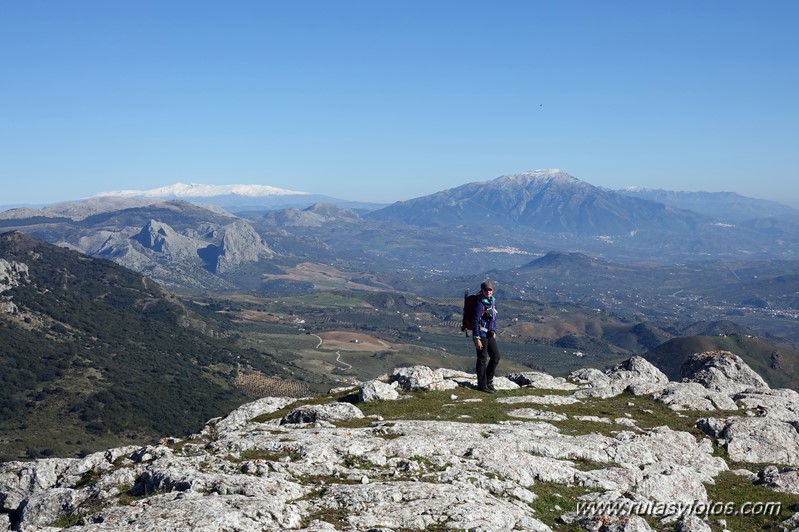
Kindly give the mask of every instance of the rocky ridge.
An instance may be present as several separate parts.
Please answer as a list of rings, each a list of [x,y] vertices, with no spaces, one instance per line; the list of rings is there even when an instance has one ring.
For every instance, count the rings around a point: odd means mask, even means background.
[[[95,257],[108,259],[168,286],[216,289],[233,289],[238,285],[228,277],[234,276],[237,270],[274,257],[275,253],[257,231],[249,222],[213,205],[197,205],[180,201],[157,202],[123,198],[105,198],[109,201],[95,199],[38,210],[19,209],[0,214],[0,219],[14,220],[20,225],[15,229],[37,238]],[[59,213],[63,216],[56,221],[49,221]]]
[[[550,530],[566,523],[590,530],[711,530],[709,523],[686,509],[710,502],[707,487],[732,467],[750,483],[781,493],[799,494],[799,393],[769,388],[740,358],[728,352],[697,353],[686,363],[683,381],[670,383],[660,371],[638,356],[606,371],[579,370],[564,379],[538,372],[515,373],[495,380],[497,395],[476,394],[474,374],[419,366],[403,368],[349,390],[332,390],[330,397],[312,400],[266,397],[240,407],[224,418],[211,419],[200,433],[183,440],[167,438],[155,445],[121,447],[75,459],[48,459],[0,464],[0,530],[46,530],[56,527],[95,531],[172,530],[416,530],[421,529],[508,530]],[[661,505],[654,521],[633,513],[617,515],[568,511],[555,504],[545,512],[539,504],[545,486],[571,487],[579,501],[598,504]],[[438,416],[450,408],[465,413],[448,420],[383,416],[374,412],[374,405],[396,405],[422,412],[425,393],[446,397]],[[637,416],[648,411],[636,405],[646,398],[668,409],[677,418],[700,414],[694,425],[703,432],[676,430],[664,425],[646,426]],[[612,417],[567,413],[566,408],[590,401],[610,401],[619,397],[626,401],[623,415]],[[479,407],[493,410],[506,409],[507,417],[493,423],[477,420]],[[553,423],[563,420],[609,429],[572,432]],[[799,531],[799,507],[791,507],[781,529]]]

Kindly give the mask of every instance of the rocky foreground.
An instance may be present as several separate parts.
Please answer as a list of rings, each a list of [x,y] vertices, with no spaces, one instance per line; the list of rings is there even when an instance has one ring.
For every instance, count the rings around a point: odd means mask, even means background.
[[[695,354],[684,367],[682,382],[669,382],[663,373],[638,356],[606,372],[593,369],[578,370],[565,379],[537,372],[517,373],[495,380],[496,395],[474,392],[474,374],[418,366],[400,369],[351,391],[333,390],[326,401],[268,397],[246,404],[224,418],[211,419],[201,433],[184,440],[168,438],[156,445],[117,448],[76,459],[48,459],[0,464],[0,530],[19,531],[73,529],[92,531],[177,530],[483,530],[723,530],[728,520],[696,510],[717,503],[708,497],[708,486],[731,471],[750,484],[799,503],[799,394],[789,389],[773,390],[737,356],[726,352]],[[406,405],[425,411],[426,389],[446,398],[439,420],[364,414],[376,405]],[[678,430],[664,424],[645,428],[637,419],[644,397],[690,429]],[[572,406],[627,397],[626,411],[615,417],[569,413]],[[799,506],[786,505],[776,526],[782,530],[799,530]],[[498,422],[479,423],[467,412],[487,409],[505,409],[507,416]],[[617,504],[598,512],[574,509],[575,500],[588,504]],[[572,490],[572,500],[552,498],[552,487]],[[598,430],[566,430],[566,422]],[[465,413],[447,421],[447,408]]]

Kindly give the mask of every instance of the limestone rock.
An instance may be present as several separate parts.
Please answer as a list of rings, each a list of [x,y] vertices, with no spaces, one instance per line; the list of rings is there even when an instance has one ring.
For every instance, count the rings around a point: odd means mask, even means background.
[[[458,384],[447,378],[446,374],[441,370],[434,370],[425,366],[411,366],[413,367],[396,368],[390,378],[390,382],[396,382],[400,388],[407,391],[420,390],[445,390],[458,388]]]
[[[244,263],[249,262],[256,262],[262,257],[268,257],[274,254],[251,225],[243,220],[237,220],[224,228],[224,234],[217,259],[215,271],[220,274],[234,270]]]
[[[668,383],[668,379],[665,374],[643,358],[636,356],[604,372],[589,369],[572,372],[569,376],[569,380],[589,385],[589,386],[574,393],[575,397],[612,397],[628,391],[636,395],[641,395],[656,392],[664,388]]]
[[[361,386],[358,395],[359,402],[367,402],[379,400],[395,400],[399,398],[399,394],[393,386],[377,380],[371,380],[373,381],[368,381]]]
[[[337,421],[355,419],[364,417],[363,413],[355,406],[349,403],[333,403],[325,405],[309,405],[300,407],[295,409],[290,412],[281,420],[281,424],[313,423],[321,421]]]
[[[770,388],[761,377],[744,363],[741,358],[727,351],[714,351],[710,352],[697,353],[688,358],[681,369],[681,375],[684,381],[696,382],[708,389],[730,395],[750,389],[757,389],[766,390]]]
[[[655,399],[666,404],[673,410],[679,411],[690,410],[710,411],[717,410],[738,410],[736,402],[728,395],[708,389],[696,382],[669,382],[663,389],[653,395]]]
[[[781,523],[782,528],[779,530],[786,532],[799,532],[799,511],[792,516],[786,520]]]
[[[687,515],[678,522],[676,532],[712,532],[711,526],[702,520],[702,519],[695,515]]]
[[[788,467],[779,469],[774,466],[769,466],[758,472],[758,482],[763,485],[776,491],[795,494],[799,495],[799,468],[795,467]]]
[[[28,265],[14,261],[9,262],[4,259],[0,258],[0,294],[10,289],[28,281]],[[0,296],[0,313],[13,314],[18,311],[18,307],[11,300],[10,296]]]
[[[548,374],[541,372],[533,372],[511,373],[506,377],[520,386],[552,390],[574,390],[579,389],[577,385],[569,382],[565,379],[561,377],[554,377]]]
[[[799,423],[799,394],[795,390],[787,389],[770,390],[757,389],[753,390],[751,389],[735,395],[734,400],[743,404],[746,408],[751,409],[757,415],[776,419],[788,422]]]
[[[773,419],[756,417],[752,418],[736,417],[724,419],[708,418],[699,420],[697,425],[708,434],[718,439],[726,448],[731,460],[752,463],[773,463],[791,465],[799,465],[799,433],[793,424]]]
[[[29,270],[28,265],[14,261],[9,262],[4,259],[0,258],[0,293],[9,289],[17,286],[28,281],[28,274]]]

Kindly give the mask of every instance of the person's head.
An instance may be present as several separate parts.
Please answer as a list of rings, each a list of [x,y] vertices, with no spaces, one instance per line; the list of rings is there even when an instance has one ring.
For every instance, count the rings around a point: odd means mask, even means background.
[[[493,285],[491,281],[487,280],[482,283],[481,284],[481,292],[487,296],[489,296],[493,294]]]

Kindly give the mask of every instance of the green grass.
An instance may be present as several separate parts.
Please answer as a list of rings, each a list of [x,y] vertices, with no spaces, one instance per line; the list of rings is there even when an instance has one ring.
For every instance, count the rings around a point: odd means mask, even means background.
[[[530,489],[538,496],[530,505],[535,513],[535,517],[548,525],[556,531],[563,532],[584,532],[583,528],[576,523],[567,524],[560,520],[560,516],[570,512],[576,511],[576,503],[580,496],[601,490],[576,486],[567,486],[546,482],[538,482]]]
[[[711,519],[725,519],[727,524],[725,528],[733,532],[749,532],[754,530],[769,531],[779,531],[779,524],[790,517],[799,510],[799,496],[795,494],[788,494],[779,492],[754,484],[746,476],[739,476],[729,472],[724,472],[715,477],[715,484],[706,486],[709,501],[717,503],[717,508],[724,512],[728,510],[733,514],[715,516]],[[759,510],[763,515],[734,515],[749,510]],[[775,509],[772,515],[771,508]]]
[[[339,426],[353,428],[370,426],[373,420],[368,416],[381,416],[385,422],[404,420],[450,421],[495,424],[501,421],[521,420],[507,413],[520,408],[531,408],[568,415],[568,420],[550,422],[564,434],[579,435],[594,433],[609,435],[625,430],[637,430],[614,422],[616,418],[632,419],[640,429],[646,430],[661,426],[668,426],[675,430],[685,431],[700,437],[704,435],[695,425],[697,420],[704,417],[727,417],[745,415],[740,411],[690,411],[677,413],[648,396],[635,396],[627,392],[611,398],[583,398],[577,403],[569,405],[543,405],[532,403],[498,403],[497,398],[551,395],[571,395],[569,391],[522,388],[517,390],[499,391],[489,395],[470,388],[461,387],[454,390],[405,392],[406,399],[394,401],[374,401],[357,405],[367,418],[335,423]],[[322,396],[303,400],[275,412],[257,417],[254,421],[262,422],[281,418],[300,405],[329,403],[331,397]],[[595,416],[611,419],[611,424],[574,419],[574,416]],[[332,399],[355,402],[355,394],[344,394],[337,395]],[[465,399],[481,399],[475,403]],[[450,398],[456,394],[456,401]]]

